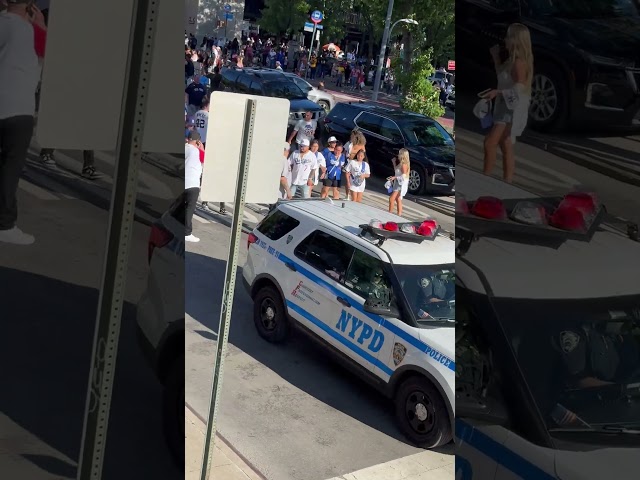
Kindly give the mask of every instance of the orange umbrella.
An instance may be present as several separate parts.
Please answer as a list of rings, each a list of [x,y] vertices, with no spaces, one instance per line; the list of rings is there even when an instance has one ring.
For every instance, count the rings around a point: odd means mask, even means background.
[[[323,46],[323,50],[335,51],[337,52],[341,51],[340,47],[334,44],[335,43],[331,43]]]

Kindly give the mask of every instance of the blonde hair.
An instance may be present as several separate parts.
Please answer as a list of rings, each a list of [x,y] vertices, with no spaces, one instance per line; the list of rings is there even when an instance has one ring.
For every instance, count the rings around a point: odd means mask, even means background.
[[[357,130],[353,130],[351,134],[352,142],[353,145],[362,146],[366,146],[366,139],[364,135],[361,131]]]
[[[400,165],[406,165],[410,168],[410,161],[409,152],[407,149],[403,148],[399,150],[398,157],[397,157]]]
[[[509,52],[509,61],[512,66],[517,58],[526,64],[526,69],[525,88],[529,94],[531,91],[533,76],[533,57],[531,39],[529,30],[525,25],[518,23],[513,23],[508,28],[506,38],[506,46]]]

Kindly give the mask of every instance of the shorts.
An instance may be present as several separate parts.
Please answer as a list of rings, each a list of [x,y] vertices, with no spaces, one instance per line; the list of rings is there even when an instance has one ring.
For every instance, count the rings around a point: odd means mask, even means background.
[[[341,185],[341,180],[339,179],[324,179],[323,182],[323,186],[326,187],[330,187],[339,188]]]
[[[291,185],[290,188],[292,198],[295,198],[297,193],[299,192],[302,198],[310,198],[311,196],[311,187],[306,184],[304,185]]]

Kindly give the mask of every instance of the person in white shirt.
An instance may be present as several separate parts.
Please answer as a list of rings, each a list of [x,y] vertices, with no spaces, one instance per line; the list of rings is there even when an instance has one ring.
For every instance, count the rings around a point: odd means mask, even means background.
[[[299,145],[299,149],[292,153],[289,160],[292,169],[291,194],[294,198],[299,189],[304,198],[310,198],[311,194],[311,189],[313,185],[313,175],[317,162],[315,155],[309,149],[310,144],[308,140],[302,139]]]
[[[310,150],[316,157],[316,166],[313,172],[314,181],[314,186],[318,185],[321,175],[323,180],[326,172],[326,160],[322,153],[319,150],[319,142],[320,141],[316,140],[311,141]]]
[[[200,191],[201,179],[203,170],[200,158],[201,139],[200,134],[196,131],[191,131],[185,144],[185,218],[185,241],[190,242],[199,242],[199,238],[195,237],[192,232],[192,221]]]
[[[290,135],[288,140],[290,144],[295,136],[297,145],[300,146],[301,141],[304,140],[308,141],[307,145],[310,145],[310,142],[315,138],[315,134],[317,127],[317,121],[313,119],[313,112],[306,112],[304,118],[297,123]]]
[[[292,180],[292,166],[289,159],[290,147],[289,143],[285,142],[284,147],[284,155],[280,183],[280,198],[284,200],[290,200],[293,196],[290,188]]]
[[[206,149],[206,143],[207,133],[209,114],[210,101],[205,97],[205,99],[200,110],[196,112],[195,117],[195,125],[196,129],[200,135],[202,144]]]
[[[363,193],[366,185],[366,178],[370,177],[370,168],[364,150],[359,150],[356,155],[356,159],[349,161],[346,168],[347,176],[347,182],[351,195],[351,200],[355,202],[361,202]]]
[[[40,78],[40,69],[35,47],[33,22],[38,22],[42,15],[30,0],[5,0],[6,8],[0,12],[0,172],[0,241],[20,245],[29,245],[36,241],[34,237],[17,227],[18,213],[17,194],[18,184],[26,159],[34,128],[34,121],[36,106],[36,93]]]

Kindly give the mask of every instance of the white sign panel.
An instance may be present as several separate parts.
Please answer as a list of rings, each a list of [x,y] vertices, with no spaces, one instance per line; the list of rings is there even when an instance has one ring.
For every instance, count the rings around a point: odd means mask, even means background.
[[[210,202],[234,202],[242,144],[247,98],[255,99],[257,102],[245,203],[274,203],[278,200],[280,180],[282,170],[284,145],[286,138],[290,104],[287,99],[254,96],[224,92],[214,92],[211,98],[209,120],[207,130],[207,145],[201,192],[202,200]]]
[[[116,147],[124,87],[129,38],[132,22],[133,0],[68,0],[51,2],[46,55],[43,71],[41,98],[36,137],[41,146],[64,149],[88,149],[113,151]],[[179,133],[184,130],[184,75],[182,70],[184,54],[184,32],[180,23],[174,20],[185,14],[182,3],[164,0],[159,4],[159,16],[151,65],[151,79],[148,89],[149,94],[143,141],[143,152],[182,153],[184,146]]]

